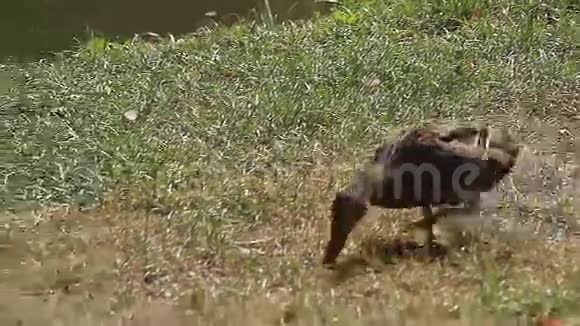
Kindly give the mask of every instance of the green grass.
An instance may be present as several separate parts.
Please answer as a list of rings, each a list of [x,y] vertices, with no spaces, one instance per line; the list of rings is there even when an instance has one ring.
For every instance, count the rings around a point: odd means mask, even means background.
[[[31,63],[23,69],[23,85],[0,98],[0,108],[6,118],[0,122],[10,136],[10,159],[0,189],[0,199],[9,207],[24,199],[42,204],[75,203],[84,206],[100,203],[119,227],[120,246],[134,253],[131,266],[137,270],[152,264],[168,273],[175,284],[192,281],[182,275],[185,264],[184,257],[216,267],[229,258],[224,277],[234,293],[243,293],[244,286],[257,286],[264,272],[273,283],[327,299],[326,294],[316,294],[318,290],[301,286],[304,258],[316,265],[327,232],[325,216],[332,193],[345,184],[351,173],[393,129],[434,121],[452,123],[487,120],[491,124],[508,126],[522,139],[542,151],[567,141],[558,130],[579,131],[579,88],[576,52],[578,40],[575,24],[579,9],[577,1],[435,1],[348,1],[331,15],[299,24],[290,22],[270,28],[249,22],[197,36],[154,44],[141,42],[113,43],[95,39],[87,47],[61,54],[56,60]],[[487,274],[478,269],[473,273],[490,283],[479,290],[481,304],[493,312],[532,313],[562,310],[578,297],[578,290],[562,291],[555,285],[553,295],[537,291],[533,285],[516,291],[497,280],[504,271]],[[251,241],[256,237],[286,239],[286,244],[259,249],[279,260],[254,254],[237,259],[238,241]],[[161,240],[148,229],[152,223],[164,223],[173,240]],[[391,298],[383,304],[408,307],[416,305],[407,292],[399,302]],[[189,254],[165,253],[167,241]],[[392,230],[401,230],[396,213],[391,224]],[[562,270],[562,277],[573,280],[572,270]],[[428,270],[432,276],[417,276],[433,281],[438,270]],[[562,255],[545,264],[561,264]],[[236,269],[248,270],[236,280]],[[133,121],[125,117],[127,112],[137,115]],[[155,252],[155,243],[165,249]],[[288,249],[290,243],[302,249]],[[460,296],[449,300],[460,303]],[[420,268],[410,263],[405,268]]]
[[[154,47],[147,44],[109,44],[106,48],[91,46],[86,50],[64,55],[55,62],[38,62],[26,68],[26,91],[9,98],[7,106],[18,113],[7,127],[13,133],[18,155],[30,158],[25,175],[33,177],[25,190],[28,198],[48,201],[90,200],[100,194],[103,186],[134,179],[156,179],[160,186],[192,188],[201,179],[241,169],[255,174],[277,168],[292,169],[295,164],[321,158],[317,150],[329,152],[328,157],[352,154],[369,143],[379,141],[388,127],[414,123],[430,117],[459,119],[481,114],[516,114],[518,103],[529,102],[526,114],[543,116],[558,113],[544,108],[545,98],[550,92],[577,87],[574,51],[573,11],[560,2],[544,2],[541,7],[555,12],[557,21],[546,20],[543,11],[529,16],[530,9],[541,4],[517,5],[509,0],[485,7],[479,20],[467,22],[456,32],[434,36],[412,21],[405,21],[396,9],[409,2],[396,1],[386,7],[382,5],[353,13],[346,9],[312,23],[299,26],[288,24],[273,30],[247,24],[172,44],[168,42]],[[429,6],[415,7],[408,18],[439,16],[432,13],[447,9],[452,17],[470,8],[457,9],[454,1],[444,1],[436,10]],[[140,115],[134,124],[126,122],[122,114],[133,109]],[[367,78],[380,79],[380,85],[374,90],[364,86]],[[172,189],[160,189],[162,198]]]

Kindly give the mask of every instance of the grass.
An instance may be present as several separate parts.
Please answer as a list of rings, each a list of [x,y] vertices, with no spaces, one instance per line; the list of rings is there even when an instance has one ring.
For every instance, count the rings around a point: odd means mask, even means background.
[[[267,27],[248,22],[171,42],[150,43],[135,41],[119,44],[96,39],[88,47],[60,54],[54,61],[37,61],[23,68],[21,85],[0,99],[3,129],[9,134],[0,200],[14,211],[23,200],[43,205],[68,204],[110,225],[104,235],[119,249],[115,266],[120,284],[117,299],[131,301],[148,296],[174,300],[198,322],[264,324],[284,320],[288,323],[318,325],[337,319],[341,324],[368,324],[437,317],[445,322],[475,320],[489,316],[526,319],[544,315],[573,316],[580,293],[577,240],[568,236],[577,219],[571,184],[571,141],[580,128],[576,17],[579,9],[575,1],[373,1],[347,1],[330,15],[309,21]],[[504,184],[487,216],[488,231],[475,230],[476,240],[467,241],[467,253],[453,247],[443,262],[431,263],[384,253],[395,237],[404,236],[405,225],[417,216],[414,212],[385,212],[388,217],[360,227],[350,242],[338,272],[321,271],[318,265],[327,234],[328,205],[335,191],[345,185],[354,169],[386,137],[399,127],[432,123],[453,124],[485,121],[496,126],[508,126],[528,147],[512,182]],[[556,236],[564,232],[564,239],[551,245],[542,234]]]

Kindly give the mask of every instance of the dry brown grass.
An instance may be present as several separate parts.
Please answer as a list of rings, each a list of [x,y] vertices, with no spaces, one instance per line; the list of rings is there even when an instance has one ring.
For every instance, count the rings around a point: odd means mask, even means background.
[[[287,193],[292,189],[299,189],[290,205],[273,208],[268,222],[227,226],[197,247],[194,239],[188,239],[189,233],[155,215],[144,212],[126,212],[110,203],[104,214],[114,222],[118,243],[126,257],[127,288],[136,292],[144,291],[152,296],[178,298],[201,321],[230,323],[245,320],[247,324],[264,323],[287,316],[300,324],[322,324],[338,313],[343,316],[340,320],[346,324],[350,318],[364,324],[378,318],[382,320],[435,315],[439,318],[457,318],[476,308],[475,314],[485,314],[486,310],[511,313],[534,311],[539,314],[556,312],[575,302],[580,281],[577,264],[580,255],[578,238],[571,236],[554,243],[546,242],[545,236],[553,225],[555,216],[570,209],[565,202],[553,203],[553,199],[540,192],[534,195],[527,189],[528,198],[521,197],[521,186],[534,187],[535,180],[529,178],[541,167],[559,169],[554,163],[527,150],[523,164],[532,164],[536,170],[532,172],[529,166],[519,166],[510,186],[505,184],[500,201],[506,205],[486,211],[483,218],[475,217],[445,221],[441,225],[442,240],[448,244],[448,252],[439,260],[429,263],[413,255],[413,249],[402,255],[396,253],[395,239],[412,240],[410,234],[405,235],[410,222],[419,217],[416,211],[374,210],[353,233],[338,268],[331,272],[320,267],[321,252],[328,237],[328,203],[334,189],[329,183],[332,178],[326,166],[315,165],[281,183],[249,179],[245,184],[263,183],[257,198]],[[527,220],[520,220],[515,211],[528,210]],[[471,229],[471,236],[458,237],[457,227],[464,231]],[[508,202],[509,198],[520,195],[518,203]],[[143,283],[144,271],[153,275]],[[147,266],[155,266],[155,271],[148,270]],[[349,175],[344,167],[341,175]],[[570,170],[560,169],[564,175]],[[566,216],[571,223],[572,214]]]
[[[44,236],[42,241],[31,242],[29,257],[36,255],[45,268],[15,277],[14,289],[44,274],[36,284],[36,289],[51,289],[56,293],[37,300],[24,299],[16,304],[0,303],[14,316],[22,316],[26,307],[39,305],[39,315],[54,316],[67,324],[99,325],[106,322],[112,325],[153,325],[162,321],[167,325],[270,325],[274,324],[319,325],[330,323],[342,325],[407,324],[439,323],[459,325],[513,323],[551,315],[572,319],[580,297],[580,238],[574,235],[577,216],[573,209],[571,176],[575,167],[570,155],[554,157],[547,154],[542,142],[525,147],[512,177],[503,182],[498,191],[487,194],[482,215],[443,220],[438,226],[439,240],[445,247],[440,258],[430,262],[415,254],[412,245],[415,237],[408,225],[420,217],[417,210],[383,210],[374,208],[352,234],[335,270],[323,269],[321,259],[329,228],[329,204],[334,192],[347,182],[352,172],[354,157],[335,163],[335,169],[328,169],[328,161],[321,161],[296,169],[281,179],[270,176],[236,178],[246,187],[258,204],[264,199],[269,216],[251,221],[237,222],[224,215],[224,222],[192,221],[188,212],[161,212],[155,209],[135,209],[143,193],[134,189],[112,193],[101,207],[83,213],[74,208],[37,213],[46,221],[31,229]],[[50,264],[69,271],[56,277]],[[43,243],[58,243],[60,250],[48,249]],[[115,283],[102,283],[113,270]],[[553,229],[559,220],[567,223],[559,229]],[[178,196],[207,196],[203,192]],[[102,292],[94,290],[100,281]],[[115,314],[105,318],[106,312]]]

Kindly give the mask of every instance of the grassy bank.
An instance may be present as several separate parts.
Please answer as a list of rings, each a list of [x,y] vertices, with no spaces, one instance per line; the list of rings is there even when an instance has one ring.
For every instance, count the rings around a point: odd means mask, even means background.
[[[0,100],[4,117],[2,127],[11,135],[1,196],[8,207],[24,199],[44,204],[73,203],[82,207],[100,204],[92,213],[110,224],[110,235],[124,257],[118,267],[127,295],[145,293],[171,298],[188,297],[188,306],[202,318],[233,322],[247,311],[270,311],[273,319],[282,316],[300,323],[321,324],[336,312],[361,322],[435,313],[456,319],[470,313],[536,314],[573,312],[580,295],[574,239],[550,245],[530,231],[524,240],[514,240],[512,223],[545,231],[558,224],[572,225],[576,218],[566,185],[570,179],[572,138],[580,129],[576,15],[579,9],[575,1],[393,1],[348,2],[329,16],[314,21],[266,28],[250,22],[173,42],[112,44],[98,39],[85,48],[63,54],[54,62],[37,62],[25,67],[21,86]],[[523,162],[532,165],[520,167],[511,184],[502,186],[498,201],[488,213],[493,225],[487,249],[479,240],[469,244],[469,253],[455,252],[439,265],[404,259],[392,266],[383,264],[394,257],[373,253],[369,257],[379,258],[382,273],[364,273],[332,290],[318,283],[323,278],[317,268],[326,236],[328,204],[335,191],[349,180],[352,171],[393,129],[432,122],[452,124],[484,120],[493,125],[507,126],[528,145]],[[349,251],[387,246],[380,237],[398,237],[416,212],[387,212],[374,231],[366,230],[364,241],[354,236]]]

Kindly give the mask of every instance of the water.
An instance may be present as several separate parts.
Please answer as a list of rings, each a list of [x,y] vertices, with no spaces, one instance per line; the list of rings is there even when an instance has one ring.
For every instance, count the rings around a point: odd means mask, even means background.
[[[168,33],[176,35],[192,32],[209,21],[205,13],[213,11],[222,16],[234,13],[241,16],[251,17],[252,8],[262,9],[264,0],[167,0],[163,1],[141,0],[103,0],[99,1],[81,0],[19,0],[17,1],[2,1],[0,5],[0,62],[8,58],[19,61],[28,61],[50,56],[51,53],[69,49],[77,44],[79,40],[84,40],[92,34],[101,35],[111,39],[132,37],[135,33],[154,32],[162,35]],[[313,0],[270,0],[271,11],[281,20],[301,18],[309,16],[313,8]]]

